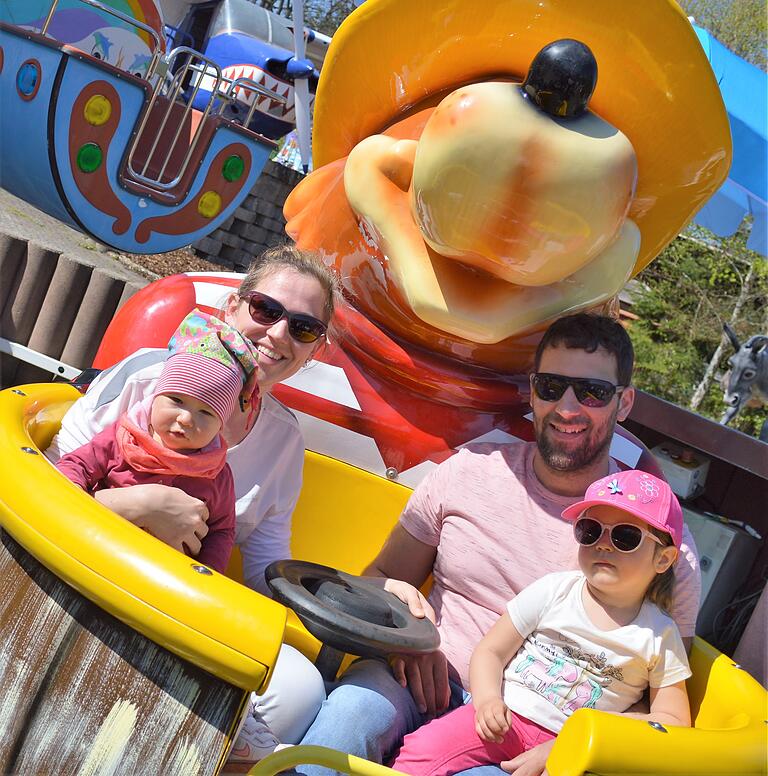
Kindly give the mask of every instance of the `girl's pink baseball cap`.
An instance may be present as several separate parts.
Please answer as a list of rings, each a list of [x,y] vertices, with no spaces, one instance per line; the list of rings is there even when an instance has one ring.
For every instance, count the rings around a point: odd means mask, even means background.
[[[566,508],[562,513],[563,519],[576,520],[588,508],[599,505],[608,505],[616,507],[636,517],[654,527],[671,535],[675,547],[680,547],[683,527],[683,516],[679,501],[666,482],[646,472],[638,470],[626,470],[601,478],[588,487],[583,500]]]

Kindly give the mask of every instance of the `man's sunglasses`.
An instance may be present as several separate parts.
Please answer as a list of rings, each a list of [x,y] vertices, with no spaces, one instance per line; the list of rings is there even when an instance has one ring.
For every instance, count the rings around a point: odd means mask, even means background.
[[[561,375],[548,373],[534,373],[531,378],[532,387],[537,397],[543,401],[552,402],[560,400],[569,387],[573,388],[575,396],[579,403],[587,407],[600,408],[607,406],[618,390],[624,388],[607,381],[598,379],[580,378],[573,378]]]
[[[249,314],[254,322],[264,325],[271,325],[286,317],[288,322],[288,330],[290,334],[296,341],[305,344],[314,342],[325,334],[327,330],[327,325],[318,319],[307,314],[288,312],[280,302],[261,292],[253,291],[242,297],[249,303]]]
[[[608,531],[611,543],[616,550],[623,553],[631,553],[637,550],[646,536],[662,546],[665,545],[659,538],[649,531],[633,524],[616,524],[611,526],[605,525],[592,517],[581,517],[575,522],[573,530],[576,540],[580,545],[589,547],[595,545],[600,539],[605,531]]]

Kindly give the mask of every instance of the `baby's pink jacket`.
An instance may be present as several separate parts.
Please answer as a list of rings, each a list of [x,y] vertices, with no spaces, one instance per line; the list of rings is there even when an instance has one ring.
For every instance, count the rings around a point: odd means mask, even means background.
[[[96,435],[91,442],[62,457],[55,466],[73,482],[91,494],[99,490],[131,486],[136,484],[155,483],[176,487],[206,503],[209,513],[207,524],[209,531],[202,541],[202,546],[196,560],[224,574],[234,545],[235,529],[235,496],[233,478],[230,468],[227,463],[214,479],[177,475],[165,475],[133,471],[125,461],[117,444],[115,435],[117,424],[113,424]]]

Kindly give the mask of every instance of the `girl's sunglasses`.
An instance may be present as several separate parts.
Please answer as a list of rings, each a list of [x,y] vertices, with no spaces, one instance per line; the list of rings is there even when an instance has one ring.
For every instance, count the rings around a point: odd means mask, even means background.
[[[254,322],[264,325],[272,325],[285,316],[288,322],[288,329],[291,336],[300,343],[306,344],[314,342],[325,334],[328,325],[308,314],[288,312],[280,302],[261,292],[253,291],[243,297],[249,303],[249,314]]]
[[[577,542],[583,546],[594,546],[599,540],[607,529],[611,543],[616,550],[623,553],[631,553],[637,550],[642,543],[644,537],[648,537],[663,547],[665,545],[659,538],[649,531],[633,524],[617,524],[610,526],[604,525],[596,519],[589,517],[582,517],[575,522],[573,530]]]
[[[587,407],[600,408],[607,406],[618,390],[624,387],[615,385],[605,380],[584,378],[573,378],[556,374],[544,373],[534,373],[531,378],[532,387],[537,397],[543,401],[552,402],[559,401],[569,387],[572,387],[579,403]]]

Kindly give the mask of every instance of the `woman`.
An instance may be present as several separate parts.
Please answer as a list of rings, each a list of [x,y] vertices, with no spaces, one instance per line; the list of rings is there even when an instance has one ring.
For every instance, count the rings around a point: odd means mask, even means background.
[[[236,500],[236,540],[242,555],[245,584],[268,596],[263,570],[274,560],[290,557],[290,519],[300,491],[304,453],[303,441],[295,416],[271,395],[272,388],[304,367],[326,340],[337,294],[335,278],[318,256],[287,245],[270,249],[255,260],[238,289],[226,299],[220,316],[255,344],[259,357],[257,380],[260,391],[259,406],[236,409],[222,431],[228,446],[227,459],[234,477]],[[234,744],[245,760],[263,756],[278,743],[298,743],[325,698],[323,683],[313,666],[296,650],[283,646],[267,694],[253,697],[254,718],[248,718],[249,746],[242,740]],[[64,416],[60,431],[45,454],[53,460],[89,442],[100,430],[116,420],[131,405],[152,394],[168,350],[145,349],[131,355],[97,377],[85,395]],[[195,556],[207,531],[207,510],[204,503],[174,487],[146,483],[125,488],[99,491],[94,495],[100,503],[182,552]],[[258,725],[262,718],[275,737]]]

